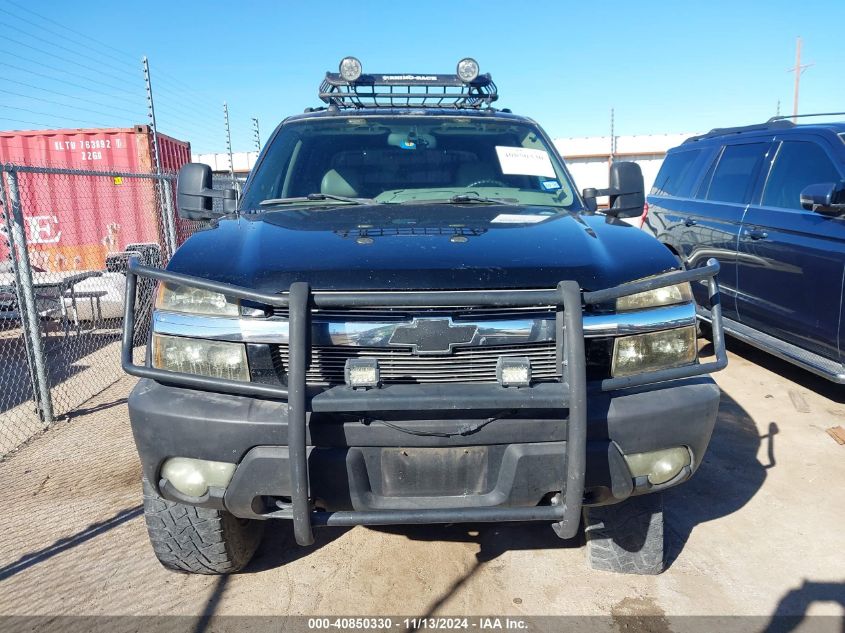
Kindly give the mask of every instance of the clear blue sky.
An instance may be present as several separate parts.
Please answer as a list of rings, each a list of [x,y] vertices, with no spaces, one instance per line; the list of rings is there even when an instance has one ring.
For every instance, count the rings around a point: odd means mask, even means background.
[[[192,141],[195,151],[223,151],[222,101],[229,102],[234,150],[252,150],[250,117],[258,117],[264,140],[283,117],[317,103],[316,91],[321,77],[345,55],[357,55],[368,72],[452,72],[458,58],[473,55],[496,80],[501,94],[499,105],[536,118],[552,136],[608,135],[611,107],[616,109],[616,134],[654,134],[692,131],[759,121],[773,115],[780,99],[782,113],[791,113],[795,37],[804,37],[804,61],[814,63],[801,78],[801,111],[845,111],[845,48],[841,31],[845,23],[845,0],[790,1],[627,2],[381,1],[214,2],[174,1],[123,2],[0,0],[0,118],[0,129],[39,127],[17,121],[60,127],[123,126],[144,121],[146,111],[139,58],[146,54],[151,62],[160,131]]]

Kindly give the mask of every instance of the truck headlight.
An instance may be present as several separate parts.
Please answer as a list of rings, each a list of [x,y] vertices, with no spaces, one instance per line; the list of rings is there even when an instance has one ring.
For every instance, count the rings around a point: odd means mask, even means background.
[[[672,305],[690,302],[693,298],[692,292],[689,282],[663,287],[649,291],[621,297],[616,300],[616,311],[627,311]]]
[[[643,334],[623,337],[615,339],[612,366],[612,376],[618,377],[692,364],[697,358],[696,332],[695,326],[691,326]]]
[[[182,285],[169,283],[160,283],[158,290],[155,307],[160,310],[174,312],[215,316],[232,316],[237,317],[239,313],[239,305],[237,301],[220,293]]]
[[[152,337],[152,365],[156,368],[171,371],[241,381],[250,381],[245,345],[239,343],[188,338],[154,333]]]

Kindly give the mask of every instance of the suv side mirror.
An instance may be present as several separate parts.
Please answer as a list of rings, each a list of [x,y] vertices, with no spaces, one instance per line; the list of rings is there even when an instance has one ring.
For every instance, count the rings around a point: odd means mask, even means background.
[[[845,183],[841,182],[839,183],[818,183],[807,186],[800,194],[800,202],[802,207],[806,210],[826,214],[837,215],[845,213]]]
[[[610,205],[606,211],[606,215],[625,218],[638,216],[642,214],[645,201],[644,182],[640,166],[632,162],[613,162],[610,168],[608,189],[584,189],[583,196],[589,210],[595,210],[597,196],[609,196]]]
[[[191,220],[210,220],[236,210],[237,206],[237,191],[233,189],[213,190],[212,185],[212,175],[211,168],[207,165],[199,163],[187,163],[180,169],[177,181],[177,205],[180,218]],[[219,198],[223,200],[223,212],[213,210],[213,198]]]

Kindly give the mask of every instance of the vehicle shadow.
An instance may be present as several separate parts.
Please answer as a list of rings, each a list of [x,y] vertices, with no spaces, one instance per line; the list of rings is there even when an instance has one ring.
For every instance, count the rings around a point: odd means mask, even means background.
[[[776,466],[775,438],[780,429],[774,421],[769,422],[766,433],[761,435],[756,422],[730,395],[722,390],[718,416],[708,449],[696,473],[688,482],[666,491],[664,498],[665,505],[667,568],[677,559],[696,526],[730,515],[744,507],[760,489],[765,481],[768,469]],[[758,459],[762,442],[765,442],[765,464]]]
[[[745,343],[728,336],[727,341],[727,347],[730,352],[775,374],[810,391],[814,392],[836,403],[845,404],[845,390],[842,386],[832,382]]]
[[[314,544],[304,547],[297,545],[293,533],[291,520],[268,520],[262,541],[252,560],[241,573],[247,574],[260,572],[278,568],[311,554],[344,535],[352,528],[342,527],[322,527],[314,530]]]
[[[548,523],[514,523],[494,524],[482,523],[475,524],[420,525],[404,526],[372,526],[367,529],[401,535],[416,541],[475,543],[479,548],[475,556],[475,562],[443,592],[429,603],[422,619],[432,616],[449,598],[457,593],[487,563],[510,551],[531,550],[551,550],[576,549],[584,546],[584,538],[582,530],[574,539],[563,540],[557,537]]]
[[[775,442],[779,429],[774,421],[769,422],[766,433],[761,434],[755,421],[730,395],[722,391],[719,413],[710,445],[698,470],[691,480],[665,493],[666,538],[667,568],[671,566],[681,553],[692,532],[698,525],[730,515],[745,506],[763,485],[769,469],[776,466]],[[492,560],[507,551],[535,549],[544,550],[580,548],[585,542],[582,530],[575,539],[564,541],[559,539],[547,524],[515,523],[511,524],[479,524],[370,527],[370,529],[403,535],[412,540],[474,542],[480,546],[476,557],[479,564]],[[757,458],[762,444],[765,464]]]

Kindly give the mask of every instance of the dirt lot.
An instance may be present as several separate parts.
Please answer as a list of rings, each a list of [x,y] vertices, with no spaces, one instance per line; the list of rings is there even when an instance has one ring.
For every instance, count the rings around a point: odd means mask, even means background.
[[[560,542],[546,525],[325,529],[318,532],[315,547],[296,549],[282,526],[273,524],[260,552],[245,573],[225,579],[172,574],[160,567],[149,548],[140,507],[140,470],[129,430],[125,397],[132,384],[127,378],[87,403],[78,414],[48,431],[0,465],[0,488],[4,494],[0,552],[0,614],[465,614],[530,615],[552,614],[655,615],[670,619],[684,614],[842,614],[845,607],[845,556],[842,531],[845,524],[845,451],[824,430],[845,420],[845,391],[740,344],[732,344],[730,368],[716,377],[723,391],[719,420],[707,458],[693,480],[667,494],[670,569],[658,577],[631,577],[588,571],[581,542]]]

